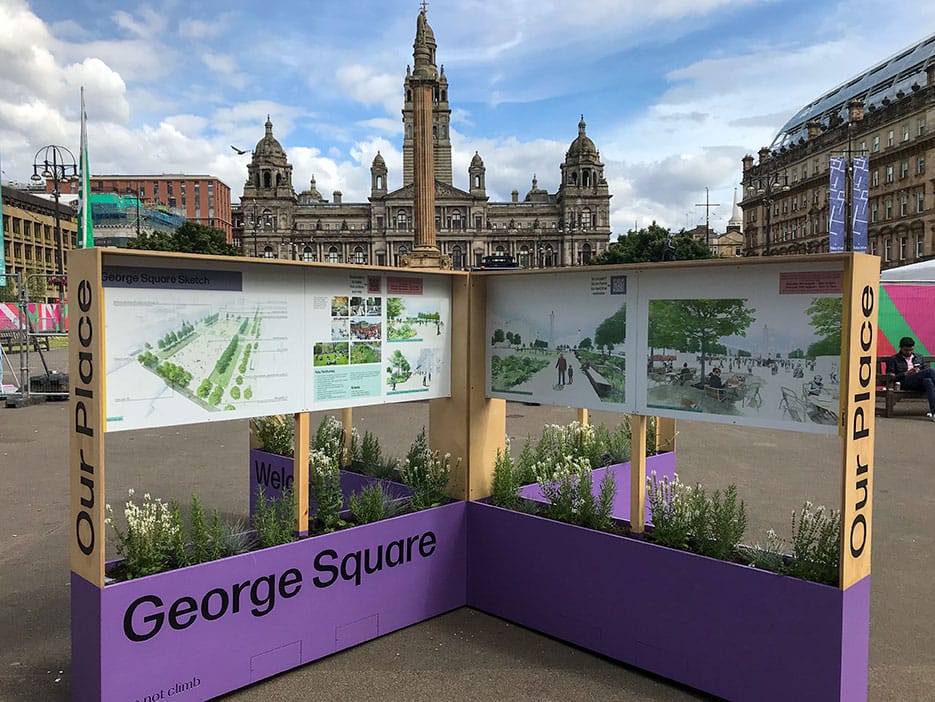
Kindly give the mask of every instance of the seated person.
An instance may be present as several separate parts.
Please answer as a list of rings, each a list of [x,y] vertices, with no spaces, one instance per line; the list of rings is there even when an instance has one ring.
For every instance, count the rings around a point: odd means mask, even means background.
[[[721,379],[721,372],[718,367],[713,368],[706,381],[706,385],[715,388],[720,388],[724,387],[723,383]]]
[[[823,381],[821,375],[815,375],[808,385],[807,388],[807,396],[816,396],[820,395],[823,388]]]
[[[935,422],[935,369],[929,368],[923,368],[923,357],[914,354],[914,340],[910,337],[903,337],[900,341],[899,352],[891,358],[891,362],[896,381],[900,382],[903,389],[926,392],[929,406],[927,416]]]
[[[683,365],[679,372],[679,380],[680,384],[684,385],[684,383],[691,379],[693,375],[693,371],[691,370],[686,361]]]

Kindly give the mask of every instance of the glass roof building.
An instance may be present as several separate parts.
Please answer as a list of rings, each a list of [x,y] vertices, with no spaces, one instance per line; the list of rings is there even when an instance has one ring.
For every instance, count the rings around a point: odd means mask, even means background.
[[[868,156],[866,193],[867,252],[879,256],[884,269],[935,258],[935,115],[935,33],[825,93],[798,111],[781,129],[771,145],[743,158],[743,254],[749,256],[772,255],[805,255],[829,251],[829,201],[830,159],[844,156],[846,183],[852,182],[851,170],[856,156]],[[845,221],[850,222],[855,194],[846,186]]]
[[[847,119],[847,103],[854,98],[860,99],[867,110],[876,109],[898,99],[899,93],[906,94],[926,84],[926,68],[935,61],[935,33],[829,91],[798,111],[781,129],[771,145],[773,150],[807,139],[807,122],[817,118],[826,128],[838,118]]]

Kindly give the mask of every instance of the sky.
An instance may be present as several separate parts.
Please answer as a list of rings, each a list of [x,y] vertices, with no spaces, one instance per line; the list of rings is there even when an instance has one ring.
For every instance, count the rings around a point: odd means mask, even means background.
[[[582,114],[604,164],[611,194],[612,237],[655,221],[676,231],[704,223],[707,199],[713,229],[724,231],[741,177],[741,157],[771,143],[781,126],[806,103],[924,37],[935,24],[935,3],[916,2],[911,13],[894,11],[889,0],[590,0],[581,4],[546,0],[431,0],[427,9],[449,85],[454,186],[468,189],[467,166],[476,150],[484,160],[490,201],[508,201],[514,188],[523,198],[535,174],[540,188],[557,192],[562,161]],[[52,143],[78,152],[80,87],[85,86],[90,168],[93,174],[213,174],[231,187],[235,203],[241,195],[250,151],[262,137],[267,113],[292,166],[295,191],[306,190],[313,175],[324,198],[342,190],[344,202],[365,202],[370,192],[370,165],[378,150],[387,162],[390,190],[402,186],[402,96],[420,2],[392,0],[280,3],[159,0],[151,2],[92,0],[0,0],[0,155],[3,181],[28,182],[37,149]]]

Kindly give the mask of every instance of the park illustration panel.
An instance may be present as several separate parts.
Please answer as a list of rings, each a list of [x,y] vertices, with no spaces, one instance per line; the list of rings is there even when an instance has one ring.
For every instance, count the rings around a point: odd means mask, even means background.
[[[737,281],[729,297],[675,297],[670,283],[667,295],[658,298],[644,285],[646,345],[644,358],[645,404],[649,411],[672,410],[700,415],[716,415],[742,423],[779,428],[795,428],[831,433],[837,430],[839,411],[842,308],[841,271],[795,271],[761,270],[759,277]],[[704,291],[704,287],[692,286],[690,277],[679,284],[678,290]]]
[[[488,394],[493,397],[579,407],[622,409],[627,401],[627,278],[626,274],[576,273],[550,276],[499,276],[488,279],[487,336]]]
[[[294,279],[291,288],[286,281],[251,281],[237,272],[105,268],[104,282],[107,328],[120,342],[107,345],[107,415],[109,431],[208,420],[222,413],[224,419],[258,414],[256,406],[283,407],[304,403],[304,390],[289,381],[289,368],[301,368],[303,342],[295,307],[302,302],[301,276]]]

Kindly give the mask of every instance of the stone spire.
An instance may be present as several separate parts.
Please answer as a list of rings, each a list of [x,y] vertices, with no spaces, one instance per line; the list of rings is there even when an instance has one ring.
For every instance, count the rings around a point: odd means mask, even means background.
[[[727,225],[727,230],[735,229],[738,231],[742,231],[743,223],[743,218],[741,209],[738,203],[737,194],[737,190],[735,187],[733,195],[732,213]]]

